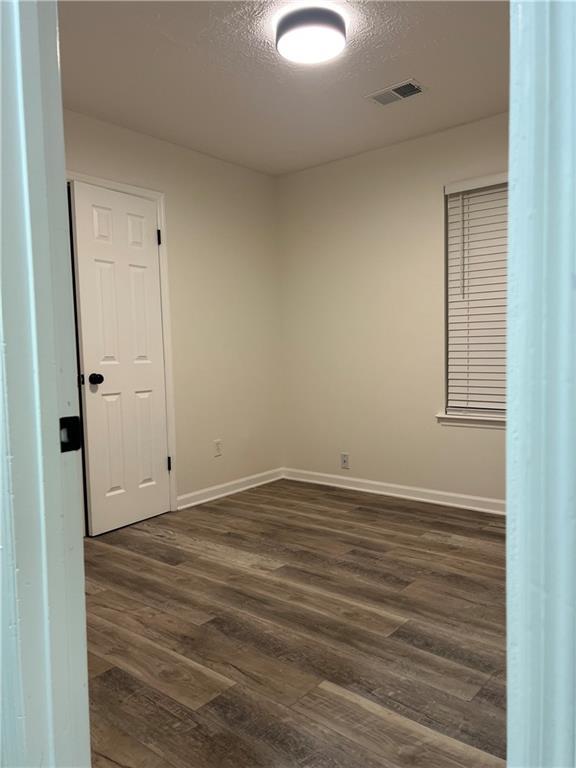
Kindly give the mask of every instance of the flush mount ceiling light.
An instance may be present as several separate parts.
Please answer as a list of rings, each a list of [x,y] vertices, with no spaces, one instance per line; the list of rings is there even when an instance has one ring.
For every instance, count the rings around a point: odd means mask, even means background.
[[[344,19],[335,11],[325,8],[304,8],[292,12],[283,17],[278,23],[276,37],[276,46],[279,53],[285,58],[293,62],[305,64],[313,64],[328,61],[341,53],[346,45],[346,29]]]

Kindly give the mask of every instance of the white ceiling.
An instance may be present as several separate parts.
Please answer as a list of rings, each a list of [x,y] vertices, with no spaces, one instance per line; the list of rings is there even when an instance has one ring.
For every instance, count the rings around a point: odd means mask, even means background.
[[[333,2],[347,18],[349,44],[344,54],[330,63],[309,67],[291,64],[277,56],[274,43],[274,21],[284,8],[301,6],[302,2],[205,2],[92,2],[68,0],[59,4],[64,99],[65,107],[274,175],[301,169],[505,111],[508,105],[508,5],[503,2]],[[364,96],[413,76],[426,88],[425,93],[383,108],[368,101]]]

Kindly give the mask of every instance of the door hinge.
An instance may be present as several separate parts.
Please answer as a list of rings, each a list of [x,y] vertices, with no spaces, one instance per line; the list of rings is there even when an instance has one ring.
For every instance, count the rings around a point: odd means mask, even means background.
[[[172,460],[171,456],[168,456],[167,459],[167,466],[168,472],[171,472],[172,466]]]
[[[161,230],[159,229],[157,229],[157,241],[158,245],[161,245],[162,241]]]

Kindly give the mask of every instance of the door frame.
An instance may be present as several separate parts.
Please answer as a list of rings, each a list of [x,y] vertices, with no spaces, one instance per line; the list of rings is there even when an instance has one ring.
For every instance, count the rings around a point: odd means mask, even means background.
[[[73,323],[72,278],[64,172],[65,165],[57,31],[57,7],[54,1],[9,0],[0,3],[0,100],[2,112],[2,171],[0,202],[1,238],[0,251],[0,542],[0,765],[16,767],[32,766],[90,768],[90,756],[85,599],[84,590],[82,490],[80,451],[66,446],[59,419],[78,417],[77,377]]]
[[[553,768],[576,765],[576,696],[574,691],[576,631],[576,521],[574,512],[576,495],[576,269],[574,246],[576,239],[576,189],[573,173],[576,162],[573,137],[576,131],[576,58],[573,51],[576,34],[576,3],[511,0],[511,54],[508,343],[507,530],[508,768]]]
[[[158,228],[161,232],[161,241],[158,247],[160,278],[161,317],[164,352],[164,372],[166,399],[166,421],[168,454],[171,458],[171,470],[169,474],[169,493],[170,511],[176,511],[178,507],[177,496],[176,425],[173,379],[173,362],[168,267],[167,233],[165,207],[165,193],[156,190],[152,190],[124,183],[67,170],[66,177],[68,183],[81,182],[152,201],[156,204]],[[75,266],[75,273],[77,274],[76,262],[77,256],[74,246],[72,256]],[[76,305],[80,300],[76,291]],[[88,488],[88,477],[85,482]]]

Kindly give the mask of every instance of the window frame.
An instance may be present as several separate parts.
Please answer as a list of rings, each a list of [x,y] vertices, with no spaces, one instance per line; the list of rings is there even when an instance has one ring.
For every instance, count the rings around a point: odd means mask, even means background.
[[[465,179],[444,185],[443,190],[444,222],[444,341],[444,401],[442,410],[436,414],[437,422],[442,425],[498,429],[503,429],[506,425],[506,411],[502,414],[477,411],[448,412],[449,384],[448,370],[449,366],[449,340],[448,271],[448,200],[450,195],[503,184],[508,184],[508,176],[505,172],[485,176]]]

